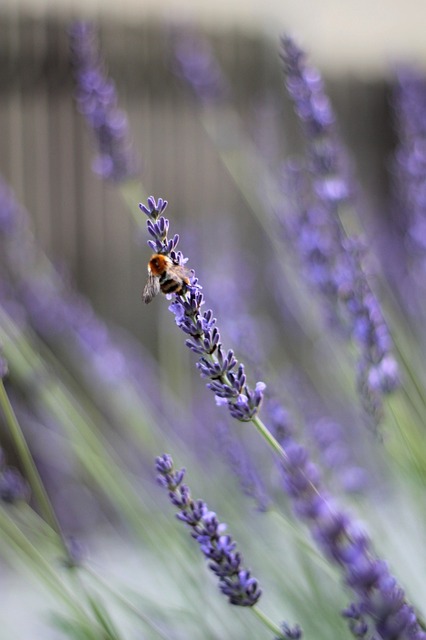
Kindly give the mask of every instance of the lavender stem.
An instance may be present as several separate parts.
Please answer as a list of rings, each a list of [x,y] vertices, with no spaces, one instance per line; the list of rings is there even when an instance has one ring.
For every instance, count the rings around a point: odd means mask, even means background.
[[[277,640],[283,638],[281,629],[256,606],[252,606],[251,610],[256,617],[268,628],[276,635]]]
[[[3,380],[0,379],[0,405],[14,443],[26,472],[28,480],[42,512],[46,520],[52,528],[58,535],[66,555],[67,559],[71,561],[70,553],[67,545],[60,525],[54,510],[39,474],[28,446],[4,386]]]

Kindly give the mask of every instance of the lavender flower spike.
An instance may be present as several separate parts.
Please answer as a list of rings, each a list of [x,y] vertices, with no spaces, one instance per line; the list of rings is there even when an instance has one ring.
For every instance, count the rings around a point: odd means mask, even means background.
[[[209,567],[218,577],[220,590],[228,599],[231,604],[239,606],[252,607],[258,602],[261,592],[256,579],[251,576],[250,572],[242,567],[243,558],[239,552],[235,550],[236,544],[229,535],[224,534],[227,525],[218,522],[216,514],[210,511],[206,503],[200,500],[193,500],[188,487],[182,483],[185,470],[175,471],[172,458],[166,453],[156,459],[156,465],[159,483],[168,489],[171,503],[179,509],[177,518],[187,524],[192,531],[191,535],[199,544],[201,550],[209,562]]]
[[[176,323],[187,336],[186,345],[195,353],[200,356],[197,366],[202,377],[209,379],[207,387],[214,392],[218,404],[226,404],[232,416],[241,421],[251,421],[258,412],[263,399],[264,382],[257,382],[253,391],[246,383],[246,377],[243,364],[237,362],[232,351],[225,352],[220,341],[220,336],[212,310],[201,311],[204,300],[199,283],[193,272],[189,282],[181,292],[174,295],[174,300],[169,308],[175,316]],[[175,251],[180,237],[176,234],[172,239],[168,239],[169,220],[161,215],[167,207],[167,201],[160,198],[157,203],[153,197],[149,197],[147,206],[140,203],[139,208],[148,216],[147,229],[153,240],[148,240],[148,244],[155,252],[168,256],[175,265],[184,265],[186,260],[180,251]]]
[[[80,111],[85,117],[94,133],[98,149],[98,153],[93,162],[93,170],[104,179],[115,182],[121,182],[134,177],[138,174],[138,164],[130,148],[128,125],[127,118],[124,112],[118,108],[116,90],[114,82],[107,77],[99,54],[94,25],[88,22],[75,22],[70,29],[70,45],[72,60],[75,67],[75,74],[77,85],[76,100]]]
[[[364,270],[362,243],[359,238],[347,236],[339,217],[341,207],[353,203],[353,187],[348,168],[348,161],[336,129],[336,118],[329,100],[325,92],[321,76],[318,71],[307,63],[305,54],[290,37],[283,37],[281,55],[283,61],[287,91],[294,104],[295,111],[301,122],[307,145],[309,175],[305,183],[297,191],[299,215],[295,221],[292,233],[313,286],[320,291],[335,319],[344,323],[349,329],[351,335],[359,350],[358,371],[358,386],[366,408],[375,417],[379,418],[383,395],[391,392],[399,386],[398,366],[392,352],[392,341],[379,304],[371,289]]]
[[[344,610],[343,615],[349,622],[349,627],[354,635],[376,640],[426,640],[426,634],[423,623],[416,615],[414,608],[408,602],[404,592],[390,571],[387,563],[375,554],[371,541],[358,522],[339,506],[322,485],[320,470],[311,460],[306,449],[294,440],[285,415],[281,412],[277,412],[270,416],[273,430],[278,436],[286,455],[281,467],[282,471],[284,488],[292,501],[295,514],[306,523],[314,539],[328,561],[338,566],[344,578],[344,583],[353,593],[356,599]]]
[[[398,135],[398,145],[394,159],[394,168],[396,176],[396,194],[398,210],[402,215],[398,215],[398,224],[403,234],[405,255],[410,274],[403,279],[404,295],[413,281],[418,286],[423,287],[426,264],[426,201],[424,196],[426,177],[426,156],[425,152],[426,130],[426,78],[423,72],[414,68],[404,67],[398,69],[396,86],[394,96],[394,105]],[[413,289],[410,294],[414,294]]]

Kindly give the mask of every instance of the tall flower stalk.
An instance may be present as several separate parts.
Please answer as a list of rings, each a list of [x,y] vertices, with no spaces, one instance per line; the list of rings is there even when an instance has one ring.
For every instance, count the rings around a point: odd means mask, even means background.
[[[398,139],[393,165],[395,182],[393,195],[398,215],[396,222],[401,258],[393,268],[397,285],[403,298],[408,304],[413,314],[418,317],[419,311],[424,318],[424,309],[422,305],[424,289],[424,278],[426,267],[426,201],[425,197],[426,179],[426,77],[420,70],[401,66],[397,72],[396,84],[393,95],[393,101]],[[420,291],[422,295],[416,295]]]
[[[306,449],[297,443],[292,433],[291,424],[284,415],[281,407],[269,415],[272,426],[271,432],[257,416],[262,397],[258,403],[254,412],[251,404],[254,393],[243,388],[237,395],[224,395],[232,416],[240,420],[253,422],[263,437],[279,456],[285,490],[292,502],[296,516],[306,523],[316,543],[329,562],[337,565],[341,571],[345,584],[356,597],[343,613],[351,629],[359,637],[376,637],[385,640],[426,640],[426,634],[412,606],[408,603],[404,592],[390,572],[387,563],[375,554],[371,541],[363,529],[345,510],[341,509],[333,497],[323,486],[319,469],[311,460]],[[191,337],[186,342],[188,347],[204,359],[196,363],[202,375],[206,375],[205,362],[210,376],[214,369],[219,382],[206,385],[216,393],[223,388],[233,390],[233,379],[230,375],[237,363],[233,363],[233,352],[226,360],[233,365],[228,372],[222,349],[217,354],[220,344],[220,336],[215,323],[211,324],[213,315],[210,309],[201,316],[200,307],[204,301],[198,281],[193,272],[186,291],[175,294],[175,299],[169,308],[175,315],[178,326]],[[179,238],[176,234],[171,241],[168,237],[169,221],[162,215],[168,203],[160,198],[157,202],[150,196],[148,206],[140,204],[141,208],[148,217],[147,228],[153,239],[147,242],[154,251],[168,255],[175,264],[183,265],[185,261],[181,253],[175,251]],[[234,411],[234,403],[241,394],[244,411]]]
[[[76,98],[79,109],[86,119],[93,132],[98,152],[93,161],[93,170],[103,178],[118,183],[125,181],[138,175],[139,165],[135,155],[131,148],[127,117],[123,110],[119,109],[115,83],[106,75],[103,62],[99,53],[95,26],[89,22],[80,21],[74,23],[70,29],[70,43],[72,59],[74,66],[77,85]]]
[[[27,475],[28,480],[38,504],[40,511],[48,524],[57,535],[62,545],[67,561],[72,564],[71,553],[63,532],[30,451],[6,390],[3,379],[7,371],[7,365],[0,353],[0,410],[3,415],[15,447]],[[2,471],[0,477],[0,492],[4,497],[8,495],[8,500],[12,502],[24,498],[28,492],[26,484],[21,476],[16,470],[8,468]]]
[[[296,191],[295,208],[299,210],[295,220],[294,237],[313,286],[324,296],[335,316],[349,325],[351,335],[359,349],[358,372],[358,384],[366,407],[378,421],[380,416],[382,396],[395,390],[399,385],[398,365],[394,357],[392,341],[378,301],[369,284],[363,266],[363,244],[359,237],[347,236],[340,217],[345,207],[354,207],[354,186],[348,170],[349,163],[336,129],[336,119],[330,102],[325,92],[321,76],[317,70],[306,61],[306,56],[291,37],[284,36],[282,40],[281,54],[284,70],[286,87],[302,126],[306,141],[308,176]]]
[[[201,377],[209,379],[207,387],[214,392],[218,404],[227,405],[231,416],[242,421],[250,421],[256,416],[262,402],[265,386],[264,382],[257,382],[253,390],[247,385],[244,365],[238,362],[232,350],[225,351],[221,343],[220,335],[212,310],[200,311],[205,301],[197,279],[193,273],[182,295],[177,295],[169,308],[175,316],[176,323],[182,331],[189,336],[184,344],[200,357],[197,364]],[[181,252],[175,252],[180,237],[176,234],[172,239],[168,239],[169,221],[162,214],[169,203],[161,198],[157,202],[151,196],[148,200],[148,206],[140,203],[140,209],[148,216],[147,229],[153,240],[148,241],[149,246],[157,253],[170,257],[174,264],[183,266],[186,261]]]
[[[390,572],[387,562],[377,556],[370,539],[363,526],[352,517],[350,513],[342,508],[323,484],[319,468],[311,461],[308,451],[295,440],[291,423],[281,407],[275,406],[269,413],[269,422],[273,432],[285,451],[285,460],[281,466],[284,489],[291,499],[295,515],[307,525],[317,545],[330,563],[337,565],[341,572],[345,584],[354,594],[356,599],[341,613],[349,622],[349,627],[356,637],[369,638],[379,638],[383,640],[426,640],[426,634],[423,622],[418,619],[413,607],[408,603],[404,591]]]
[[[226,525],[219,522],[215,513],[210,510],[205,502],[201,500],[194,500],[187,485],[183,484],[185,469],[176,471],[171,457],[166,453],[156,459],[157,478],[159,482],[168,489],[170,501],[179,511],[177,518],[186,524],[191,530],[191,535],[198,543],[203,554],[209,561],[209,567],[218,578],[221,592],[228,597],[230,604],[246,607],[253,607],[258,601],[262,593],[255,578],[251,576],[250,572],[242,567],[242,555],[235,550],[236,544],[229,535],[225,535]]]
[[[243,607],[249,607],[266,626],[276,634],[275,640],[288,640],[302,638],[302,632],[298,625],[292,628],[285,622],[280,629],[263,613],[256,606],[262,594],[257,580],[251,574],[249,570],[243,568],[243,559],[241,553],[236,550],[236,544],[230,535],[225,534],[227,525],[219,522],[216,514],[209,509],[207,503],[200,499],[194,501],[189,488],[183,481],[186,469],[175,470],[172,457],[166,453],[156,458],[157,481],[167,489],[170,501],[178,510],[176,516],[180,521],[184,522],[191,531],[191,535],[198,543],[203,554],[208,561],[208,567],[218,578],[220,591],[227,597],[230,604]]]

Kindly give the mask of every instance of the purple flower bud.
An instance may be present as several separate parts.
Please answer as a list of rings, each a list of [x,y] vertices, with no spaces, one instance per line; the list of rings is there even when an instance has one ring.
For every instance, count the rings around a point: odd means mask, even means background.
[[[173,68],[178,76],[186,81],[197,97],[204,104],[209,104],[221,101],[225,98],[229,90],[226,80],[207,40],[198,35],[186,33],[182,35],[175,34],[173,41],[174,62]]]
[[[159,473],[164,476],[170,474],[173,470],[173,461],[170,455],[164,454],[156,458],[156,468]]]
[[[164,200],[160,197],[156,203],[154,196],[149,196],[147,200],[148,206],[147,206],[140,202],[139,206],[140,210],[146,214],[150,218],[156,220],[164,211],[167,208],[168,204],[167,200]]]
[[[355,605],[354,603],[350,603],[352,604],[342,612],[342,615],[349,620],[349,627],[353,635],[357,638],[365,638],[369,630],[368,625],[363,616],[360,610],[360,607]]]
[[[160,483],[168,487],[170,500],[179,510],[177,517],[192,529],[191,535],[198,543],[203,554],[209,562],[208,566],[218,578],[220,590],[228,597],[230,603],[239,606],[254,606],[262,594],[256,579],[250,576],[250,572],[242,568],[242,556],[235,550],[236,544],[229,535],[224,535],[225,525],[219,522],[216,514],[208,509],[206,503],[200,500],[194,501],[191,497],[188,487],[180,483],[184,473],[174,471],[173,462],[169,455],[164,454],[156,459],[156,469],[159,474]],[[180,478],[179,482],[175,481]]]
[[[303,636],[302,630],[299,625],[295,625],[294,627],[290,627],[287,623],[284,622],[281,627],[282,631],[282,636],[279,638],[275,638],[275,640],[282,640],[283,637],[287,640],[300,640]]]
[[[12,504],[22,500],[26,501],[29,499],[30,493],[29,486],[17,469],[10,467],[5,467],[0,473],[0,499],[7,503]]]

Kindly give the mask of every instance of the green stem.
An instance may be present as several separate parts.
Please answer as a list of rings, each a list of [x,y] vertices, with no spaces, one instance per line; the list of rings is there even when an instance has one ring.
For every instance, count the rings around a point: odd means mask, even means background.
[[[32,577],[36,575],[46,588],[65,604],[78,625],[88,631],[93,639],[107,636],[102,635],[103,629],[98,619],[92,616],[86,609],[85,603],[81,599],[77,600],[75,595],[70,591],[69,587],[64,581],[52,568],[48,562],[40,552],[31,542],[11,518],[5,508],[0,508],[0,544],[5,546],[8,553],[7,558],[19,560]],[[75,578],[75,570],[68,570],[67,575]],[[83,593],[84,597],[88,599],[88,594]],[[79,587],[75,581],[74,586]]]
[[[164,640],[170,640],[170,638],[153,622],[125,597],[106,582],[92,570],[87,567],[83,567],[85,571],[89,576],[91,578],[96,581],[101,588],[108,592],[124,607],[148,626],[161,638]]]
[[[0,403],[3,413],[14,443],[25,471],[32,490],[42,513],[47,522],[58,535],[68,559],[70,559],[69,552],[58,520],[39,474],[28,446],[23,433],[11,404],[2,380],[0,380]]]
[[[27,569],[30,564],[33,568],[33,573],[38,575],[49,590],[62,600],[77,616],[81,616],[81,608],[80,604],[76,603],[64,583],[52,569],[49,564],[34,545],[31,543],[12,519],[4,508],[0,508],[0,529],[2,542],[6,543],[9,550],[15,551],[16,557],[24,564]]]
[[[145,227],[145,217],[137,207],[137,202],[144,202],[147,198],[145,191],[139,181],[134,180],[125,182],[121,185],[120,190],[121,195],[128,208],[133,221],[138,229],[143,230]]]
[[[250,419],[259,433],[273,449],[277,454],[285,460],[288,460],[287,454],[285,452],[282,447],[257,415]]]
[[[251,610],[256,617],[270,630],[279,638],[284,638],[281,629],[271,620],[259,609],[254,605]]]
[[[117,455],[101,433],[89,414],[63,381],[61,369],[55,373],[46,363],[55,361],[46,354],[45,360],[40,354],[43,350],[37,339],[28,332],[19,332],[5,311],[0,309],[0,337],[5,355],[18,382],[31,391],[33,402],[41,405],[63,429],[83,465],[96,483],[108,497],[115,496],[115,501],[125,512],[135,530],[148,534],[149,530],[140,511],[141,501],[127,475],[122,470],[124,463],[118,464]],[[33,483],[39,496],[49,522],[54,530],[60,532],[53,511],[48,514],[48,499],[43,500],[43,489],[39,478],[39,483]],[[15,430],[20,446],[26,447],[25,440],[22,444],[18,426]],[[101,422],[102,416],[96,412],[93,416]],[[28,473],[31,478],[34,472],[31,468]],[[29,458],[25,455],[23,461]]]

